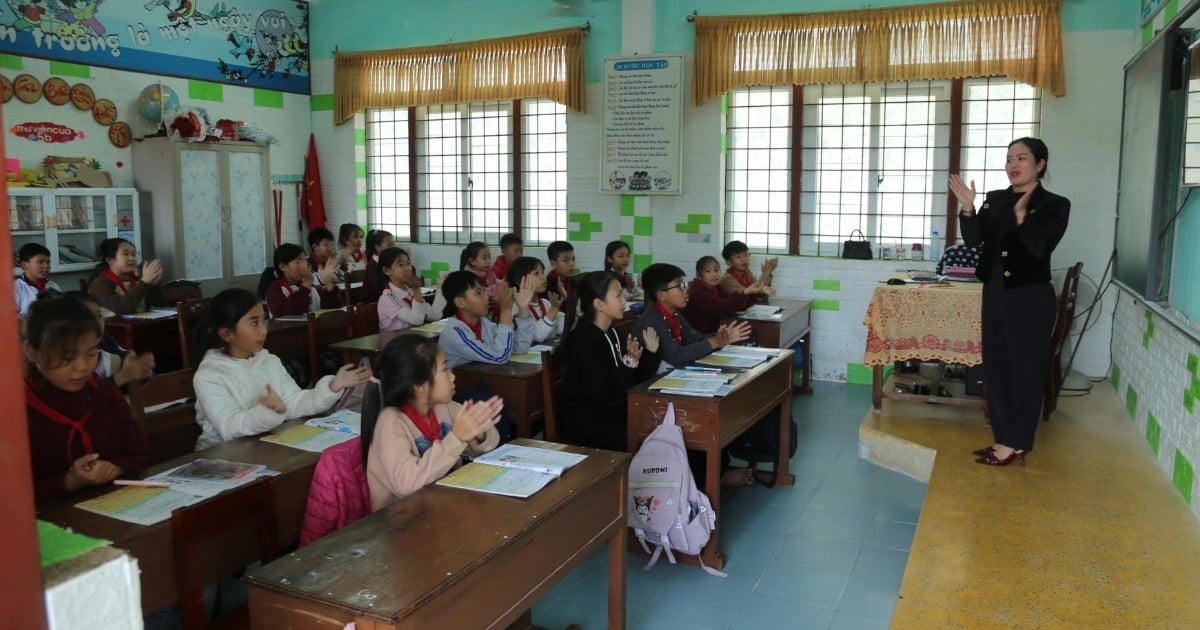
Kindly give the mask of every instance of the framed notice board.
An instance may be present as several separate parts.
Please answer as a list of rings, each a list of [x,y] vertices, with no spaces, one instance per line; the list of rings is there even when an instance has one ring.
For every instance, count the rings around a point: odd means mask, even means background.
[[[681,195],[682,150],[681,143],[684,56],[680,55],[629,56],[603,59],[603,113],[600,180],[599,190],[604,193],[625,194],[629,193]]]

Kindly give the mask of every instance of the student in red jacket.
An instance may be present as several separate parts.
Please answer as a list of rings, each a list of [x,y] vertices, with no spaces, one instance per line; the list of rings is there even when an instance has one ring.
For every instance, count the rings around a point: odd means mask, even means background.
[[[682,310],[684,316],[694,329],[705,334],[711,334],[716,332],[723,317],[732,317],[739,311],[747,309],[756,302],[761,295],[774,295],[775,291],[772,287],[763,287],[760,282],[756,282],[745,288],[743,293],[728,293],[721,285],[722,272],[718,261],[712,256],[704,256],[696,262],[697,277],[691,282],[688,293],[689,297],[687,304]]]
[[[29,309],[21,351],[26,364],[24,384],[30,451],[36,499],[40,501],[60,497],[90,486],[107,483],[119,477],[133,475],[153,462],[153,454],[145,435],[120,391],[110,382],[96,378],[94,373],[100,354],[100,331],[98,321],[83,303],[68,296],[38,300]]]
[[[321,308],[321,295],[313,285],[313,277],[306,254],[300,246],[289,243],[285,243],[276,248],[273,259],[274,265],[273,280],[263,279],[268,283],[263,289],[271,318],[302,315]]]

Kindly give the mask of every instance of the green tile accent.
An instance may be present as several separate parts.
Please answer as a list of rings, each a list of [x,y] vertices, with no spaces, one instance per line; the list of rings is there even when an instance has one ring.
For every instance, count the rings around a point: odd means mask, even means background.
[[[635,236],[650,236],[653,232],[653,217],[649,216],[636,216],[634,219],[634,232]]]
[[[91,78],[91,66],[58,61],[50,61],[50,72],[55,75],[61,75],[84,78]]]
[[[195,100],[201,100],[217,102],[224,102],[223,85],[206,81],[194,80],[188,80],[188,98]]]
[[[1170,23],[1177,13],[1178,4],[1178,0],[1168,0],[1165,5],[1163,10],[1164,24]]]
[[[1159,454],[1161,434],[1161,427],[1153,414],[1148,412],[1146,432],[1146,438],[1156,456]]]
[[[590,241],[590,233],[583,231],[573,231],[569,230],[567,237],[568,241]]]
[[[1191,497],[1193,482],[1194,472],[1191,464],[1177,448],[1176,448],[1172,479],[1175,486],[1182,494],[1188,504],[1191,504]]]
[[[632,246],[634,240],[633,235],[629,234],[620,234],[620,240]]]
[[[727,146],[728,142],[727,137],[727,133],[723,131],[720,137],[721,142],[720,145],[720,152],[723,156],[727,154]]]
[[[1200,396],[1200,378],[1193,377],[1191,383],[1191,392],[1196,396]]]
[[[356,208],[359,210],[368,210],[368,194],[358,194],[357,199]],[[364,228],[364,235],[368,231]]]
[[[591,214],[586,212],[568,212],[568,222],[578,223],[582,224],[591,220]]]
[[[640,273],[647,267],[653,263],[653,256],[646,254],[633,254],[633,271],[636,273]]]
[[[847,383],[852,384],[859,384],[868,385],[873,383],[873,369],[860,363],[847,363]]]
[[[1143,48],[1147,44],[1153,39],[1154,34],[1153,21],[1144,27],[1142,31],[1142,43]]]
[[[435,282],[439,274],[444,271],[448,272],[451,268],[449,263],[443,262],[432,262],[429,269],[423,270],[420,275],[425,278],[428,278],[431,282]]]
[[[1194,376],[1199,376],[1198,371],[1200,371],[1200,357],[1189,352],[1187,363],[1187,371]]]
[[[1137,391],[1130,385],[1128,384],[1126,394],[1126,409],[1131,418],[1136,418],[1138,395]]]
[[[333,94],[313,94],[310,99],[310,107],[311,111],[332,111],[333,109],[334,101]]]
[[[366,146],[366,129],[355,129],[355,142],[356,146]]]
[[[635,195],[620,195],[620,216],[627,216],[631,217],[635,215]]]
[[[713,219],[711,214],[688,214],[688,223],[695,225],[708,225],[713,223]]]
[[[284,97],[283,92],[279,91],[254,88],[254,105],[258,107],[275,108],[281,109],[284,108]]]
[[[5,54],[0,54],[0,68],[16,70],[23,70],[23,60],[20,56]]]
[[[815,299],[817,300],[812,300],[811,305],[812,310],[840,311],[840,300],[822,299]]]
[[[365,179],[367,176],[367,162],[354,162],[354,176],[360,179]]]
[[[1148,332],[1143,335],[1142,344],[1145,349],[1149,349],[1150,347],[1151,334]]]
[[[1121,375],[1121,371],[1120,366],[1113,362],[1112,366],[1110,382],[1112,385],[1115,391],[1119,391],[1119,384]]]
[[[729,106],[728,99],[728,94],[722,94],[720,103],[721,105],[721,111],[723,115],[727,115]]]
[[[1184,407],[1191,413],[1195,413],[1195,405],[1196,395],[1190,390],[1185,390],[1184,395]]]
[[[696,234],[700,234],[700,225],[688,223],[675,223],[675,230],[677,233]]]
[[[823,280],[813,279],[813,289],[820,291],[840,291],[840,280]]]
[[[588,222],[586,223],[581,223],[580,228],[589,232],[601,232],[603,229],[603,222]]]

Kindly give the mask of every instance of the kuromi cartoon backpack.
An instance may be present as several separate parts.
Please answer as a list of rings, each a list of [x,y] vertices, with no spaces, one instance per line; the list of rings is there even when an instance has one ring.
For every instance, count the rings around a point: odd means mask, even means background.
[[[708,541],[716,523],[716,516],[708,498],[698,490],[689,465],[682,430],[675,422],[674,404],[669,404],[663,423],[652,431],[632,459],[630,463],[628,521],[642,547],[651,557],[644,569],[650,570],[664,551],[671,564],[676,562],[672,550],[696,556]],[[707,573],[725,577],[724,573],[700,563]]]

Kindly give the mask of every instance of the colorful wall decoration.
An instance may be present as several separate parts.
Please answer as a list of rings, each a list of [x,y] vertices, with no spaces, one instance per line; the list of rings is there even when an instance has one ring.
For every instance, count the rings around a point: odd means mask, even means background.
[[[0,5],[0,52],[90,65],[307,94],[309,93],[308,4],[300,0],[150,0],[146,1],[80,0],[5,0]]]
[[[44,96],[47,102],[60,107],[69,102],[80,111],[91,111],[93,120],[97,123],[108,128],[107,132],[110,143],[119,148],[126,148],[132,140],[132,131],[128,124],[118,121],[118,109],[111,99],[103,98],[97,99],[91,87],[83,83],[77,83],[72,86],[60,77],[51,77],[43,83],[31,74],[24,73],[11,80],[0,74],[0,103],[6,103],[15,96],[23,103],[32,104]],[[48,121],[18,123],[8,129],[15,136],[34,142],[63,143],[85,137],[83,131]]]

